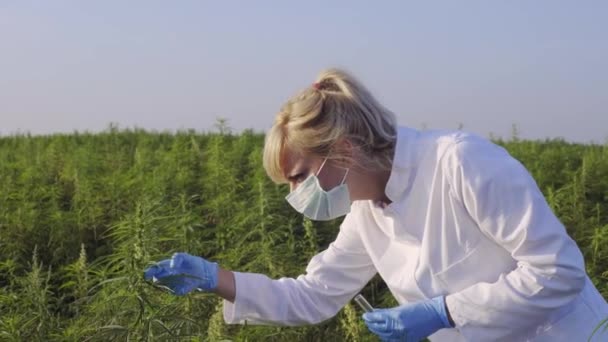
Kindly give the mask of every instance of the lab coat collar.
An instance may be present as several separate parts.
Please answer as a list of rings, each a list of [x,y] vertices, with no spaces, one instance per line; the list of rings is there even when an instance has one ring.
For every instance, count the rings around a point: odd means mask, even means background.
[[[420,131],[407,127],[402,126],[397,128],[397,137],[391,172],[385,189],[385,193],[392,202],[398,201],[409,186],[409,176],[417,161],[417,155],[416,150],[417,140]]]

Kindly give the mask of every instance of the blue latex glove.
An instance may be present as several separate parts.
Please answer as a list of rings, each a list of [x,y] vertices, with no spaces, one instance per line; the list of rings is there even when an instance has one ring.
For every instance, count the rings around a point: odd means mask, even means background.
[[[211,291],[216,289],[218,280],[218,267],[217,263],[210,262],[202,258],[185,253],[175,253],[172,258],[163,260],[145,270],[144,275],[145,280],[150,281],[168,288],[176,295],[184,295],[196,289],[203,291]]]
[[[393,308],[387,309],[376,309],[372,312],[363,313],[363,318],[369,330],[380,337],[384,341],[398,341],[417,342],[427,337],[442,328],[450,328],[452,327],[448,320],[445,305],[445,298],[442,296],[412,304],[408,304]]]

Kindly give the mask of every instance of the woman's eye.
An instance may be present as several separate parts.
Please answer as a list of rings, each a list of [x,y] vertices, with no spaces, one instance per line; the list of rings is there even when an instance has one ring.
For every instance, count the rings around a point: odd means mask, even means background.
[[[307,172],[303,172],[298,174],[297,174],[295,178],[298,184],[304,181],[307,177]]]
[[[306,179],[308,175],[308,171],[302,171],[304,172],[300,172],[294,175],[289,177],[289,180],[294,183],[297,184],[301,183],[302,182]]]

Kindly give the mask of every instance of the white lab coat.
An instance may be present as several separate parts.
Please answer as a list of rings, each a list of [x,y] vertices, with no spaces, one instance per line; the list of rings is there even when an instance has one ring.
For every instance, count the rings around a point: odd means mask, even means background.
[[[325,250],[312,258],[304,274],[298,277],[273,280],[261,274],[235,272],[236,296],[234,303],[224,301],[224,318],[227,323],[294,325],[313,324],[331,318],[363,288],[378,271],[399,303],[404,304],[444,295],[456,328],[439,330],[429,338],[434,341],[582,341],[587,339],[596,325],[608,315],[608,306],[586,275],[582,254],[551,210],[528,172],[502,148],[478,136],[461,132],[419,131],[403,127],[398,130],[396,152],[386,192],[392,203],[384,209],[371,201],[354,201],[341,226],[336,240]],[[595,340],[608,340],[607,334]]]

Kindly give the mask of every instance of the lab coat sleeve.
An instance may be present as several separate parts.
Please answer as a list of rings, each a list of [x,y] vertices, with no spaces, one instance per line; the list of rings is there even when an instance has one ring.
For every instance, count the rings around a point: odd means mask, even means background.
[[[235,272],[236,294],[234,303],[224,300],[223,314],[225,322],[229,324],[240,323],[274,325],[296,325],[315,324],[335,316],[340,309],[360,291],[376,272],[374,267],[359,237],[351,212],[343,221],[336,239],[323,251],[313,257],[306,268],[306,273],[295,278],[283,278],[274,280],[262,274]]]
[[[459,199],[484,234],[508,251],[517,262],[517,268],[509,273],[501,275],[494,283],[481,282],[457,292],[446,296],[446,303],[457,328],[469,341],[498,340],[507,336],[515,330],[526,329],[533,331],[546,320],[550,313],[572,301],[583,288],[586,276],[583,257],[575,242],[569,237],[564,227],[551,210],[530,174],[522,165],[502,148],[482,138],[465,140],[455,144],[445,157],[445,165],[453,195]],[[462,273],[462,277],[472,276]]]

